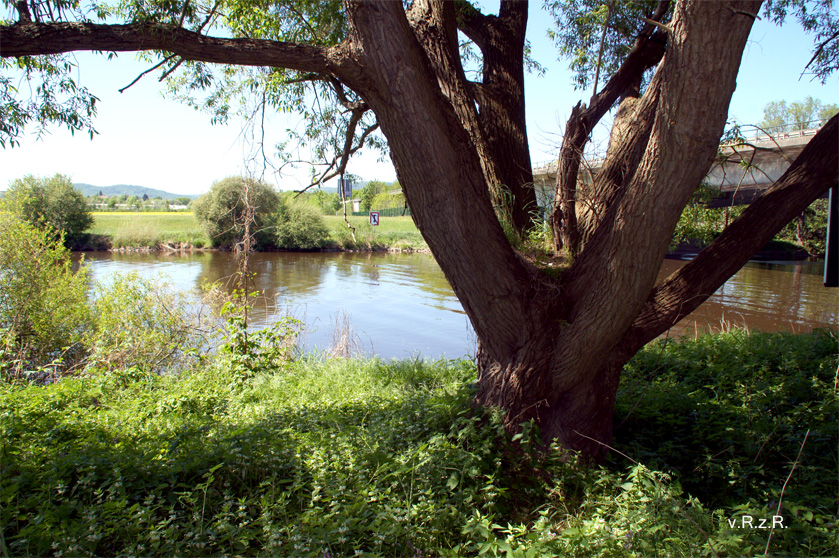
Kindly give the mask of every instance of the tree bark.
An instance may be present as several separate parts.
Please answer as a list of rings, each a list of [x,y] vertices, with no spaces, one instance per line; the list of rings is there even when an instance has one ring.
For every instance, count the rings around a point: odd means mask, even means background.
[[[401,2],[345,1],[350,36],[342,45],[324,48],[246,39],[214,39],[168,25],[18,24],[0,27],[0,56],[16,56],[84,50],[165,50],[189,59],[235,64],[272,65],[331,75],[359,94],[378,118],[414,219],[473,324],[479,343],[477,404],[503,409],[510,430],[532,418],[541,428],[543,437],[593,456],[601,455],[611,436],[611,417],[621,369],[628,358],[653,336],[676,322],[695,299],[735,272],[743,260],[836,180],[836,116],[815,138],[778,186],[758,201],[694,262],[656,288],[655,279],[680,213],[710,165],[723,130],[744,44],[760,4],[759,0],[681,1],[669,25],[668,50],[621,142],[616,143],[600,184],[604,206],[572,265],[558,277],[541,272],[512,249],[497,218],[491,196],[494,169],[503,169],[505,142],[523,144],[523,102],[518,101],[520,75],[511,51],[503,51],[487,81],[499,85],[495,100],[482,102],[479,114],[457,59],[452,6],[439,0],[417,0],[406,15]],[[611,81],[588,110],[611,106],[625,88]],[[500,18],[521,23],[520,5],[503,1]],[[561,223],[569,223],[577,209],[563,206]],[[571,137],[569,150],[576,149],[585,133]],[[513,99],[514,110],[499,105],[505,98]],[[526,156],[518,152],[513,158],[520,167]]]
[[[605,212],[606,203],[592,196],[580,207],[578,203],[578,180],[584,149],[595,126],[620,97],[624,96],[640,82],[644,72],[661,60],[667,40],[666,34],[655,30],[655,25],[647,24],[640,33],[630,54],[600,93],[592,96],[589,108],[579,104],[573,109],[566,126],[558,159],[554,200],[551,221],[556,250],[563,248],[575,256],[582,248],[584,236],[579,229],[578,212],[586,216],[583,220],[592,221],[594,215]],[[651,20],[661,22],[671,3],[667,0],[660,2]]]
[[[329,73],[329,58],[336,58],[337,50],[330,51],[326,48],[267,40],[237,38],[231,39],[210,37],[169,24],[139,23],[120,25],[81,23],[22,23],[9,26],[0,26],[0,57],[15,57],[83,51],[127,52],[155,50],[167,51],[189,60],[251,66],[272,66],[319,73]]]
[[[475,97],[479,106],[479,121],[491,158],[495,163],[499,190],[494,203],[503,205],[513,227],[521,233],[532,227],[537,205],[525,121],[524,70],[522,55],[524,51],[528,4],[526,0],[502,0],[498,16],[483,16],[475,10],[462,9],[460,14],[461,30],[480,47],[483,57],[483,75]]]

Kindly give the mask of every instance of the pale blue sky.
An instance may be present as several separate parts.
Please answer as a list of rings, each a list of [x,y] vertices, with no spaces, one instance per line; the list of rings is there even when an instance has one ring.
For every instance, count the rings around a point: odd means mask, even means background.
[[[20,147],[0,149],[0,190],[12,180],[26,174],[49,175],[59,172],[69,175],[74,181],[98,185],[133,184],[186,194],[204,193],[214,181],[234,174],[247,173],[251,149],[242,136],[242,124],[236,121],[224,126],[211,126],[209,116],[161,96],[162,88],[153,73],[120,95],[118,91],[150,65],[136,61],[132,54],[122,54],[117,61],[108,62],[101,58],[79,52],[80,82],[100,98],[95,126],[99,133],[92,141],[84,133],[74,136],[58,128],[39,141],[32,133],[22,139]],[[811,55],[812,41],[795,22],[781,28],[760,20],[752,31],[729,114],[743,123],[758,123],[764,106],[772,100],[796,101],[812,95],[826,103],[839,103],[839,89],[835,75],[826,86],[800,75]],[[574,91],[566,65],[556,61],[556,51],[546,34],[550,16],[532,1],[528,36],[533,46],[533,57],[549,69],[544,77],[528,76],[526,86],[527,122],[533,162],[545,161],[555,157],[559,134],[573,105],[580,99],[588,99],[592,91]],[[396,178],[391,164],[377,162],[375,155],[352,159],[349,170],[365,179],[392,180]],[[270,174],[264,178],[283,189],[297,189],[307,180],[308,172],[304,169],[277,177]],[[268,142],[282,141],[285,128],[295,125],[276,116],[268,122]]]

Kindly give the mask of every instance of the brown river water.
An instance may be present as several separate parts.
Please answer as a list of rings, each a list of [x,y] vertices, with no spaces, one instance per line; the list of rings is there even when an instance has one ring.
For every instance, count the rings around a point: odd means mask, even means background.
[[[432,255],[423,254],[374,253],[256,253],[249,263],[256,276],[250,288],[263,294],[251,315],[253,327],[262,327],[287,313],[307,323],[303,340],[307,350],[328,350],[337,327],[349,322],[356,342],[364,354],[392,358],[457,358],[475,353],[475,337],[465,313]],[[836,327],[839,310],[839,289],[827,289],[822,284],[823,262],[752,263],[746,265],[707,301],[668,333],[672,337],[729,327],[746,327],[752,330],[805,332],[818,327]],[[198,252],[187,254],[89,252],[85,256],[96,279],[107,281],[113,274],[134,271],[147,278],[162,275],[179,291],[195,291],[204,283],[230,283],[238,267],[233,254],[222,252]],[[686,263],[678,260],[664,260],[662,278]]]

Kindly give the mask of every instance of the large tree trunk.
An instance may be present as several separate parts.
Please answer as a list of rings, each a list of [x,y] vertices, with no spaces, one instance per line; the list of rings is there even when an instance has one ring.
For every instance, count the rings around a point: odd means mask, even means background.
[[[593,191],[601,205],[595,219],[586,219],[576,259],[559,277],[536,268],[512,248],[497,218],[490,194],[503,170],[504,142],[522,143],[523,125],[510,127],[503,121],[523,119],[523,111],[507,111],[492,100],[480,105],[457,60],[454,8],[441,0],[416,0],[406,15],[401,2],[345,1],[350,37],[331,49],[266,40],[209,38],[167,23],[114,25],[21,22],[0,28],[0,56],[16,56],[87,49],[111,51],[163,49],[188,59],[261,66],[270,64],[333,77],[357,92],[377,116],[417,224],[473,324],[479,343],[477,404],[503,409],[510,430],[531,419],[540,426],[544,438],[597,457],[610,439],[613,406],[622,366],[642,345],[668,329],[738,269],[765,242],[837,180],[837,117],[833,117],[809,144],[783,178],[692,262],[657,287],[656,277],[680,213],[709,168],[723,130],[744,44],[761,2],[757,0],[681,0],[667,29],[667,53],[623,134],[615,143]],[[607,110],[624,90],[618,75],[633,76],[660,52],[642,45],[622,75],[620,71],[587,110]],[[514,24],[523,13],[507,0],[501,8]],[[517,71],[511,88],[497,95],[517,99]],[[505,57],[496,68],[508,67],[513,61]],[[519,152],[515,163],[521,166],[527,157]],[[495,115],[502,121],[496,125],[485,121]],[[503,82],[503,71],[488,81]]]
[[[440,94],[433,60],[406,29],[409,25],[395,2],[351,5],[351,20],[363,44],[377,45],[377,49],[361,49],[360,63],[389,85],[386,90],[365,84],[358,87],[379,118],[415,220],[473,323],[479,340],[478,404],[503,408],[509,428],[533,418],[548,440],[556,438],[567,447],[598,455],[611,436],[611,418],[620,370],[628,357],[617,346],[648,299],[680,211],[701,181],[722,134],[742,52],[753,20],[739,11],[756,12],[760,2],[720,3],[684,2],[673,16],[667,54],[651,85],[657,105],[637,163],[630,168],[621,198],[614,201],[576,262],[558,281],[541,273],[514,253],[495,218],[478,154],[457,115],[466,110]],[[392,87],[393,83],[410,83],[412,87]]]

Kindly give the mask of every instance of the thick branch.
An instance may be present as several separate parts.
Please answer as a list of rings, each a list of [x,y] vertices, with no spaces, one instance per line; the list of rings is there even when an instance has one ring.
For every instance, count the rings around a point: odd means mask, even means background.
[[[632,50],[619,69],[611,78],[601,92],[592,96],[589,107],[575,108],[567,123],[558,161],[554,210],[552,217],[555,244],[557,248],[565,247],[575,254],[579,249],[580,233],[577,229],[576,209],[577,183],[577,176],[583,151],[593,128],[615,103],[643,74],[646,70],[659,62],[663,56],[667,39],[666,33],[654,32],[654,27],[648,24],[641,31]],[[667,13],[670,1],[663,0],[659,4],[652,19],[659,20]]]
[[[328,50],[318,47],[266,40],[217,38],[204,36],[170,24],[146,24],[109,25],[85,23],[28,23],[0,27],[0,57],[14,57],[50,54],[87,50],[116,52],[158,50],[173,53],[184,59],[216,63],[256,66],[281,67],[303,71],[328,73],[329,69]]]
[[[621,343],[622,347],[632,353],[671,327],[695,309],[710,296],[754,254],[791,220],[839,180],[839,115],[836,115],[819,131],[777,183],[754,202],[713,242],[694,259],[668,278],[652,292],[642,311]]]

